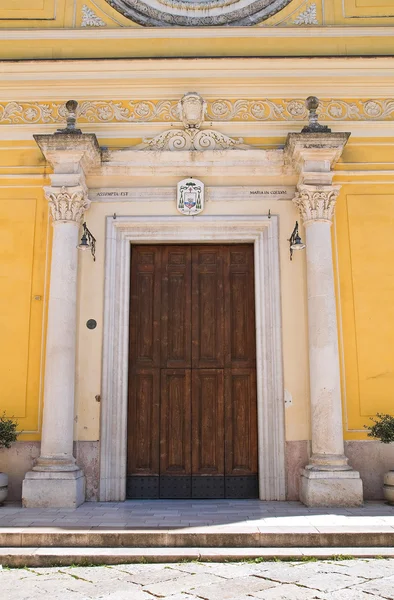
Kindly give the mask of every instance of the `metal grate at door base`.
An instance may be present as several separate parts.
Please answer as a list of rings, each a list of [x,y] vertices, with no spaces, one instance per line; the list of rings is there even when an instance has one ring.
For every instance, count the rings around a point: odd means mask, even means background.
[[[126,497],[130,499],[159,499],[159,476],[128,476],[126,486]]]
[[[255,499],[259,497],[258,475],[254,476],[231,476],[225,477],[225,497],[229,499]]]
[[[192,498],[191,489],[191,476],[160,476],[160,493],[159,497],[162,499],[188,499]]]
[[[225,495],[225,480],[224,476],[192,476],[192,499],[224,499]]]

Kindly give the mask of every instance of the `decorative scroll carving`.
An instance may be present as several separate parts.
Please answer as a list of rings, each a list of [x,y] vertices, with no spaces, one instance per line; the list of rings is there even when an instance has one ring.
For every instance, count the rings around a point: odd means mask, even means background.
[[[298,208],[305,225],[313,221],[325,221],[332,222],[336,203],[340,190],[341,186],[337,185],[331,186],[298,185],[296,195],[293,201]]]
[[[82,187],[65,188],[64,186],[60,188],[50,187],[44,188],[46,197],[48,200],[50,213],[54,222],[75,222],[78,224],[82,224],[84,213],[89,207],[91,203],[87,196],[86,190]]]
[[[184,151],[195,150],[199,151],[214,150],[221,150],[237,148],[238,149],[246,149],[250,147],[244,144],[242,138],[234,139],[212,129],[203,130],[195,129],[175,129],[166,131],[152,138],[144,139],[143,143],[135,147],[136,150],[148,150],[161,151],[165,150],[174,151]]]
[[[207,100],[206,119],[212,122],[288,122],[307,121],[308,112],[305,106],[305,99],[221,99]],[[164,100],[104,100],[80,101],[78,108],[78,123],[117,123],[158,122],[177,123],[180,119],[177,99]],[[331,99],[321,100],[319,108],[319,121],[394,121],[394,99],[389,99]],[[14,124],[54,124],[63,123],[67,117],[64,102],[13,102],[0,103],[0,123],[5,125]]]
[[[82,5],[82,18],[81,27],[103,27],[107,25],[92,9],[85,5]]]

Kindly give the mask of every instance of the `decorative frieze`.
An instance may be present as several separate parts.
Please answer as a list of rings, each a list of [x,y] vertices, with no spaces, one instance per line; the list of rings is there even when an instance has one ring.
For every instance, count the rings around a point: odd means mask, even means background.
[[[78,123],[142,123],[147,122],[180,123],[179,99],[158,100],[144,99],[139,100],[127,99],[112,100],[81,100],[78,107]],[[207,100],[205,116],[207,121],[216,122],[236,121],[245,122],[301,122],[309,119],[304,99],[295,98],[286,100],[257,98],[227,99],[221,98]],[[331,99],[321,100],[319,108],[319,121],[394,121],[394,99],[379,99]],[[14,101],[0,103],[0,124],[6,125],[41,124],[56,124],[65,122],[67,115],[64,102],[59,101],[37,102],[20,102]]]
[[[49,207],[50,213],[54,222],[74,222],[78,224],[82,224],[85,211],[88,209],[91,203],[87,196],[87,192],[85,188],[80,186],[69,188],[64,187],[58,188],[52,186],[44,188]]]
[[[311,222],[320,221],[332,222],[336,203],[340,190],[341,186],[337,185],[329,186],[321,186],[299,185],[293,201],[298,208],[305,226]]]

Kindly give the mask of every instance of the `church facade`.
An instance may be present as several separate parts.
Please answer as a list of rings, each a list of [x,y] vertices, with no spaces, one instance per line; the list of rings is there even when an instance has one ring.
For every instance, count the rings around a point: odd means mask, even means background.
[[[394,236],[394,102],[393,51],[394,1],[350,0],[209,0],[169,2],[165,0],[27,0],[0,10],[0,135],[1,411],[17,418],[21,433],[12,448],[0,451],[0,470],[9,474],[9,498],[28,507],[73,507],[87,501],[122,501],[128,498],[300,500],[310,506],[358,506],[366,499],[382,499],[383,474],[393,466],[394,449],[368,438],[365,427],[377,413],[392,413],[394,388]]]

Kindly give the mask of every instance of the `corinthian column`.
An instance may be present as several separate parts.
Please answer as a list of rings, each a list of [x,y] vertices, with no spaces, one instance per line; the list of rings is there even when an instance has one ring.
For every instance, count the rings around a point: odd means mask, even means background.
[[[299,182],[294,202],[298,208],[306,230],[306,243],[308,310],[311,424],[312,428],[312,454],[308,466],[301,472],[300,500],[308,506],[358,506],[363,502],[362,484],[359,474],[350,467],[344,453],[342,409],[337,320],[331,237],[331,227],[340,186],[332,184],[332,164],[339,158],[349,134],[333,134],[327,133],[312,133],[290,134],[286,148],[287,158],[300,173]]]
[[[84,170],[99,157],[96,137],[77,133],[61,133],[50,136],[36,136],[36,140],[45,155],[54,167],[55,172],[51,177],[53,185],[44,188],[53,225],[53,237],[47,329],[42,438],[40,456],[32,470],[26,474],[23,484],[22,499],[24,507],[75,507],[85,501],[85,478],[82,470],[77,466],[73,453],[75,366],[76,346],[76,321],[78,250],[79,234],[85,211],[90,207],[86,186]],[[94,159],[86,159],[89,152]]]

